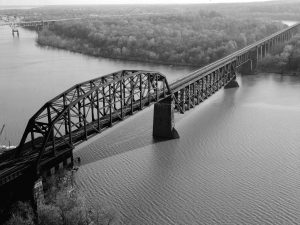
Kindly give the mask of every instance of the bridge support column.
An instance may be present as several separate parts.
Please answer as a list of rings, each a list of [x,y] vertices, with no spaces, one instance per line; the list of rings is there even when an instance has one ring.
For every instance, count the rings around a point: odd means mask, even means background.
[[[18,29],[13,29],[12,31],[12,35],[14,38],[15,34],[16,33],[17,33],[17,37],[19,37],[19,33]]]
[[[249,53],[250,55],[250,59],[239,68],[239,72],[243,75],[251,75],[255,73],[257,65],[257,56],[256,51],[253,51]]]
[[[43,187],[42,178],[39,178],[38,180],[34,182],[33,192],[34,204],[37,206],[42,203],[44,203],[44,194]]]
[[[236,75],[227,85],[226,84],[224,88],[227,89],[231,88],[235,88],[239,87],[239,85],[237,81],[236,80]]]
[[[162,100],[164,101],[159,102],[154,105],[153,129],[153,137],[156,139],[172,139],[179,138],[178,132],[177,132],[175,128],[173,99],[170,96],[169,98]]]

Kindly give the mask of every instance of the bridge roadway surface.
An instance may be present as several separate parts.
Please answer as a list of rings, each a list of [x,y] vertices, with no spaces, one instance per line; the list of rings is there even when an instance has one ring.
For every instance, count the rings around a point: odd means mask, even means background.
[[[145,99],[140,98],[140,101],[132,102],[131,106],[127,106],[123,109],[124,118],[133,114],[134,111],[141,110],[141,105],[149,106],[153,103],[160,101],[170,96],[174,97],[174,93],[178,92],[183,88],[225,66],[235,62],[234,66],[238,67],[251,60],[249,52],[254,51],[258,54],[260,47],[262,55],[263,47],[267,49],[266,44],[276,39],[280,40],[274,44],[282,43],[292,37],[292,34],[296,33],[300,24],[299,23],[277,32],[267,37],[229,55],[206,66],[205,66],[170,84],[167,91],[164,89],[156,90],[156,93]],[[0,156],[0,183],[0,187],[23,174],[23,171],[25,171],[34,165],[40,153],[34,150],[42,146],[42,141],[38,137],[35,141],[35,149],[31,147],[31,143],[25,143],[22,148],[27,151],[20,157],[13,158],[16,152],[13,150]],[[70,146],[61,138],[56,139],[55,142],[57,150],[61,150],[54,156],[57,158],[62,157],[73,149],[75,145],[77,145],[88,138],[99,133],[101,131],[95,129],[96,124],[99,124],[99,121],[94,121],[84,127],[81,127],[75,131],[71,131],[74,145]],[[113,124],[119,122],[118,112],[113,113],[115,114],[106,115],[101,118],[102,127],[108,128]],[[51,148],[51,144],[46,142],[45,151],[40,163],[40,168],[47,164],[49,161],[53,160],[53,156],[52,152],[46,150]],[[225,85],[224,81],[221,86],[211,93],[206,96],[206,99],[221,87]],[[86,139],[82,139],[82,133],[84,132]],[[232,79],[236,77],[235,76],[226,81],[227,83]]]

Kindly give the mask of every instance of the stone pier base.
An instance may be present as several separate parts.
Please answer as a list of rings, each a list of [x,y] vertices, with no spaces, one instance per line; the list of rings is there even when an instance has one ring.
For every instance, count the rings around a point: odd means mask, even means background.
[[[239,72],[243,75],[250,75],[255,74],[257,66],[257,60],[258,62],[257,55],[257,54],[255,50],[249,53],[250,55],[250,59],[245,63],[241,65],[238,69]]]
[[[231,88],[235,88],[239,87],[239,85],[237,81],[236,82],[236,78],[233,79],[223,88],[227,89]]]
[[[172,99],[171,97],[155,104],[154,107],[153,129],[153,137],[156,139],[174,139],[179,138],[178,132],[177,132],[175,128],[174,115],[174,109]]]

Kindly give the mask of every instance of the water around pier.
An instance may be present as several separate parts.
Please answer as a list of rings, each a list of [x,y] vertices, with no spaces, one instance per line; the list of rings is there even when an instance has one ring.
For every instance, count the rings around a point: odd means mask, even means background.
[[[152,109],[143,112],[100,135],[96,140],[76,151],[76,155],[81,157],[82,165],[77,175],[80,186],[91,203],[105,203],[118,211],[133,224],[248,224],[300,224],[300,172],[300,138],[300,78],[277,75],[266,75],[260,74],[255,76],[245,76],[238,80],[241,86],[237,89],[223,90],[195,109],[183,115],[176,115],[176,127],[180,135],[180,139],[156,143],[152,141]]]
[[[183,115],[176,114],[176,127],[181,139],[159,142],[152,140],[152,123],[153,111],[151,107],[99,135],[92,140],[76,148],[75,156],[81,156],[81,165],[76,175],[82,193],[90,203],[109,206],[117,211],[126,222],[136,225],[147,224],[163,225],[174,224],[186,225],[195,224],[300,224],[300,149],[300,77],[259,74],[254,76],[238,77],[240,88],[220,91],[205,102]],[[18,141],[28,119],[44,102],[75,83],[122,69],[150,69],[157,70],[167,75],[170,81],[189,72],[188,68],[178,68],[94,58],[52,49],[41,48],[35,45],[33,32],[21,30],[20,39],[12,39],[9,29],[5,27],[0,27],[0,47],[1,51],[0,70],[0,125],[4,123],[8,124],[7,135]]]

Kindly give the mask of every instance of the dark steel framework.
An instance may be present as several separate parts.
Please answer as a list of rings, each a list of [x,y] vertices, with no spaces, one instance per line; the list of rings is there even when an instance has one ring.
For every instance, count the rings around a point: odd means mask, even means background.
[[[37,166],[46,158],[55,157],[66,149],[71,149],[77,144],[95,134],[100,133],[102,129],[110,127],[115,123],[122,120],[147,106],[159,101],[171,93],[165,76],[157,72],[147,71],[123,70],[98,78],[81,83],[74,86],[56,97],[45,104],[29,121],[16,153],[16,157],[24,157],[38,151]],[[24,148],[25,143],[30,143],[30,148]]]
[[[43,164],[60,156],[73,149],[74,146],[118,122],[150,105],[163,99],[171,94],[170,89],[165,76],[158,72],[130,70],[123,70],[101,77],[84,82],[76,85],[47,102],[28,122],[20,143],[15,152],[15,157],[9,161],[0,164],[0,170],[4,167],[12,166],[13,167],[18,163],[35,164],[38,172]],[[13,171],[5,171],[11,173]]]
[[[207,72],[199,71],[195,74],[197,76],[184,85],[176,86],[176,83],[172,84],[171,87],[173,95],[173,98],[175,102],[175,111],[182,113],[193,108],[199,104],[212,95],[220,89],[236,78],[236,62],[235,60],[231,62],[228,62],[224,65],[212,71]]]
[[[187,110],[193,108],[197,105],[202,102],[217,91],[232,81],[236,79],[237,71],[246,64],[250,64],[251,70],[255,69],[255,64],[273,50],[275,46],[288,40],[298,32],[299,23],[294,25],[267,37],[231,54],[190,74],[183,78],[176,81],[170,85],[175,103],[175,110],[183,113]]]

